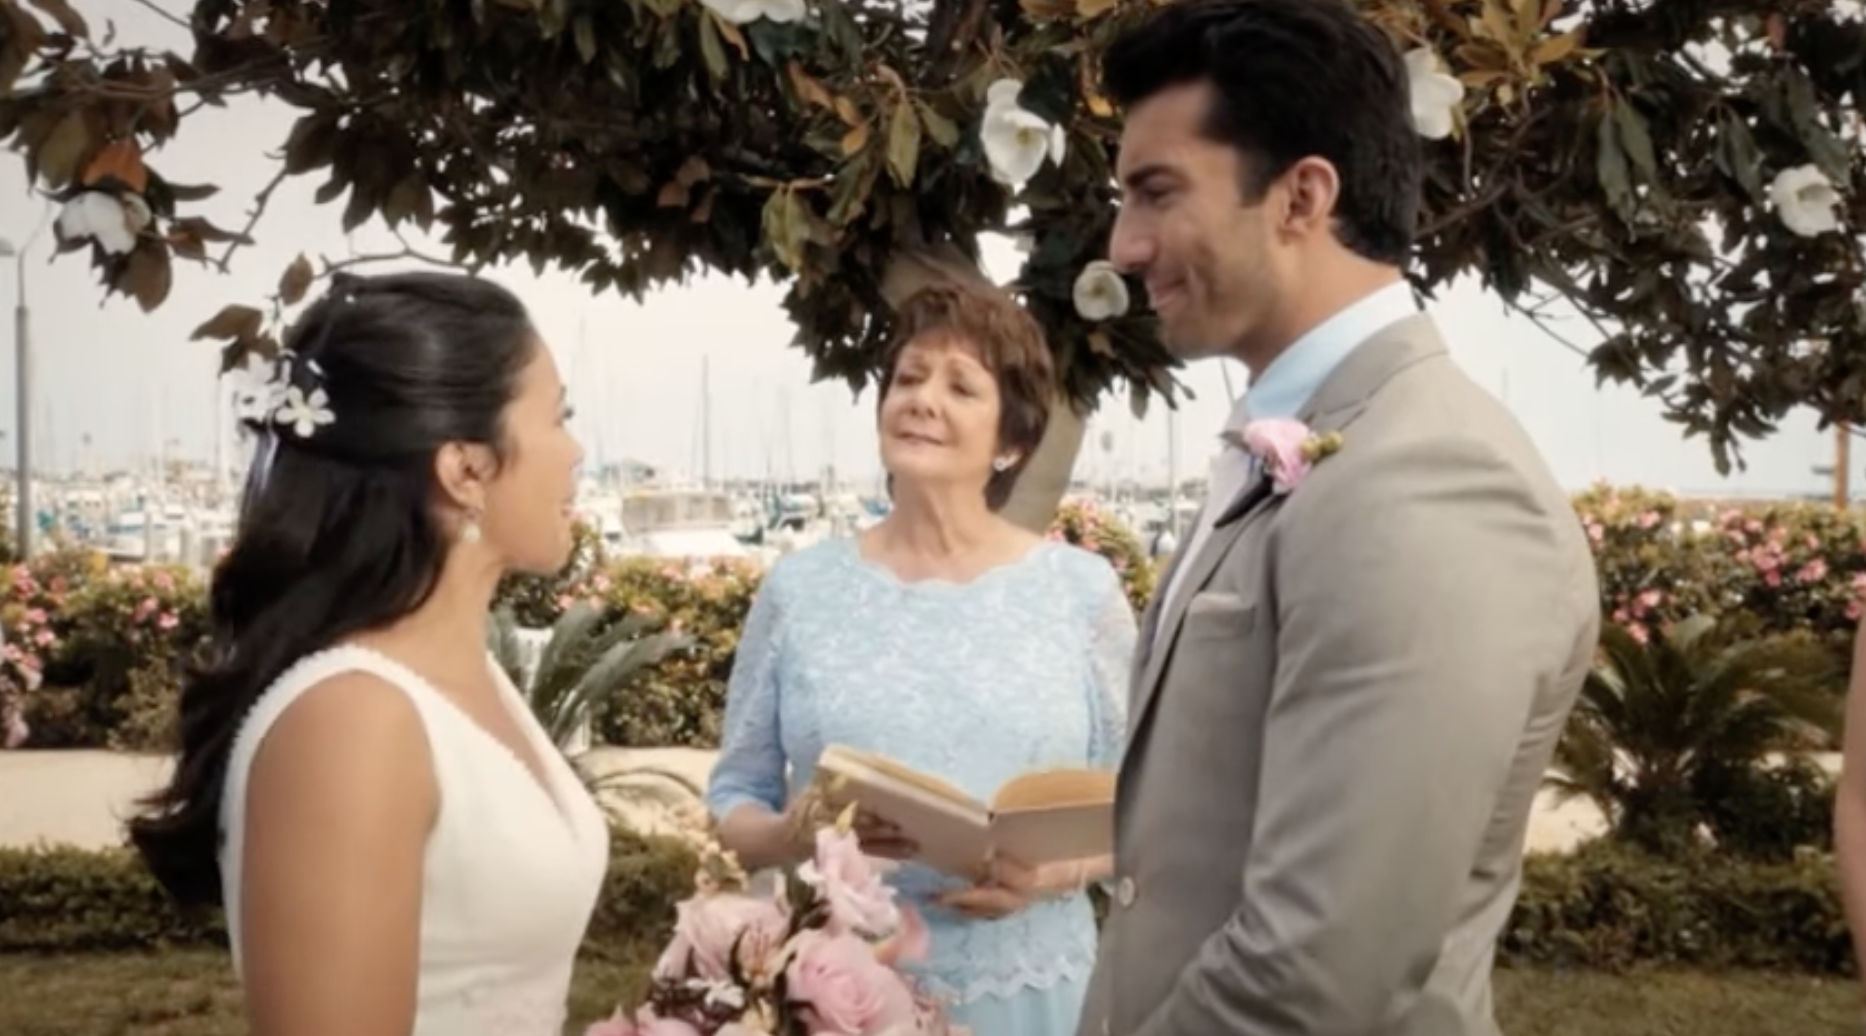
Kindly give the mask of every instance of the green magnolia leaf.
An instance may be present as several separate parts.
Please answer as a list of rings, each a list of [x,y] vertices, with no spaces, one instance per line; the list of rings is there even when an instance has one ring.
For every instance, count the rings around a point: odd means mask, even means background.
[[[1598,121],[1596,136],[1596,178],[1611,208],[1624,219],[1629,217],[1636,206],[1630,179],[1630,172],[1614,119],[1610,116]]]
[[[1642,176],[1648,185],[1661,186],[1662,182],[1652,140],[1649,133],[1647,122],[1632,105],[1624,100],[1618,100],[1613,107],[1613,121],[1618,140],[1633,166]]]
[[[703,59],[708,72],[715,81],[724,80],[729,72],[729,66],[724,44],[715,20],[718,17],[708,10],[699,19],[699,40]]]
[[[573,30],[576,46],[581,59],[586,66],[596,58],[598,49],[594,22],[588,12],[575,17]]]
[[[904,99],[893,107],[887,137],[887,159],[889,170],[895,183],[904,188],[912,184],[918,164],[921,139],[921,123],[912,104]]]
[[[764,240],[782,263],[793,271],[800,271],[804,265],[803,251],[809,236],[808,222],[803,210],[803,206],[794,189],[786,186],[773,191],[767,201],[763,211],[762,223]]]
[[[84,113],[80,111],[70,111],[60,118],[34,154],[36,172],[52,188],[62,188],[74,181],[83,158],[91,148],[92,142]]]
[[[959,140],[960,133],[956,124],[923,102],[916,102],[921,120],[928,135],[937,143],[943,147],[950,148]]]

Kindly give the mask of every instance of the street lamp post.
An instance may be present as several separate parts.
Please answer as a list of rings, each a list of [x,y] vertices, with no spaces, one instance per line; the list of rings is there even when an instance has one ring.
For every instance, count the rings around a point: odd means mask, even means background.
[[[15,441],[17,460],[16,512],[17,548],[21,559],[30,557],[34,527],[31,495],[31,449],[29,324],[25,288],[25,252],[4,238],[0,238],[0,258],[11,257],[15,262],[16,285],[15,329],[16,368],[16,420]]]

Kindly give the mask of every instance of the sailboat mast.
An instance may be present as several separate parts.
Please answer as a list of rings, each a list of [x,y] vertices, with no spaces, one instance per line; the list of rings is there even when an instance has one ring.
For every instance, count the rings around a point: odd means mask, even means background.
[[[710,382],[710,356],[703,354],[702,361],[701,424],[702,484],[704,488],[711,489],[713,485],[712,461],[713,457],[711,438],[712,424]]]

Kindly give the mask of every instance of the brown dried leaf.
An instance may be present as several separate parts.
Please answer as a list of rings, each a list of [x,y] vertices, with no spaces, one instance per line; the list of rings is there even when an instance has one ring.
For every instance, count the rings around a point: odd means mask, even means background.
[[[95,187],[112,178],[139,196],[147,192],[148,175],[140,149],[133,140],[118,139],[106,144],[89,163],[80,180],[85,187]]]
[[[676,181],[685,186],[690,187],[711,177],[711,167],[704,158],[698,155],[692,155],[683,161],[676,174]]]
[[[144,242],[129,254],[127,268],[127,277],[131,291],[143,312],[152,312],[165,301],[172,287],[172,269],[167,251],[152,242]]]
[[[305,255],[300,253],[282,275],[279,284],[279,292],[280,302],[285,306],[295,305],[304,298],[314,280],[315,276],[311,263]]]
[[[333,159],[338,141],[338,129],[336,115],[324,112],[315,112],[304,116],[295,122],[285,145],[285,171],[292,175],[298,175],[329,165]]]
[[[791,61],[787,68],[793,91],[805,103],[822,107],[826,109],[834,109],[834,102],[832,96],[822,83],[810,76],[797,61]]]
[[[860,123],[843,136],[840,146],[844,157],[850,157],[862,150],[866,145],[870,136],[870,129],[868,123]]]
[[[89,29],[85,19],[64,0],[27,0],[36,8],[51,17],[66,34],[82,39],[89,39]]]
[[[256,335],[263,325],[264,317],[260,310],[249,305],[231,304],[226,306],[196,329],[190,337],[190,341],[236,339]]]
[[[1544,40],[1533,49],[1530,55],[1530,62],[1537,65],[1550,65],[1562,60],[1579,49],[1584,37],[1584,29],[1578,28],[1557,36]]]

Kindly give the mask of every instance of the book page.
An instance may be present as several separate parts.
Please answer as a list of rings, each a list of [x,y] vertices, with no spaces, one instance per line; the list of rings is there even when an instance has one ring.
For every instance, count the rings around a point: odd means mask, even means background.
[[[1000,813],[1111,802],[1115,799],[1116,776],[1111,770],[1065,769],[1031,772],[1014,778],[1003,786],[994,797],[991,809]]]
[[[1032,866],[1070,861],[1112,853],[1114,842],[1113,802],[1103,802],[997,814],[991,822],[990,835],[994,850],[998,855]]]
[[[818,762],[818,779],[826,801],[839,809],[851,803],[899,827],[903,836],[919,845],[918,861],[952,875],[973,879],[982,875],[990,854],[990,815],[986,807],[946,783],[880,757],[832,746]]]

